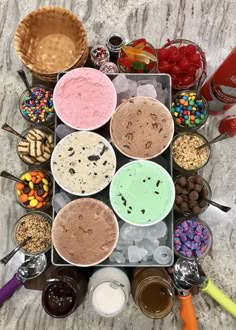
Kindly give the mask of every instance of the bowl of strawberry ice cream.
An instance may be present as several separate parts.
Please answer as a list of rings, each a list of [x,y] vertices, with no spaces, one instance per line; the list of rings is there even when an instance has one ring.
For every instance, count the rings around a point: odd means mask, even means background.
[[[117,99],[117,95],[114,86],[108,77],[103,73],[95,69],[82,67],[82,68],[75,69],[65,74],[56,84],[53,95],[53,100],[56,113],[59,118],[67,125],[78,130],[95,130],[106,124],[110,119],[116,107]]]

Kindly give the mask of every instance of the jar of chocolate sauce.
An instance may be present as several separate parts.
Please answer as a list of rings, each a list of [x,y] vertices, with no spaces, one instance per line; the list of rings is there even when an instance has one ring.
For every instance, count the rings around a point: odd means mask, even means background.
[[[120,51],[122,47],[125,43],[125,39],[122,34],[118,33],[111,33],[107,39],[106,45],[109,51],[110,55],[110,60],[114,61],[116,62]]]
[[[134,277],[132,283],[132,287],[131,291],[134,300],[137,305],[145,315],[151,318],[156,319],[162,318],[168,315],[171,311],[173,307],[174,303],[174,286],[170,277],[164,268],[137,268],[134,272]]]
[[[82,274],[78,270],[74,268],[62,267],[57,267],[50,275],[46,282],[45,286],[42,293],[42,304],[45,311],[51,316],[57,318],[62,318],[66,317],[75,311],[75,310],[83,301],[86,295],[87,289],[87,282]]]

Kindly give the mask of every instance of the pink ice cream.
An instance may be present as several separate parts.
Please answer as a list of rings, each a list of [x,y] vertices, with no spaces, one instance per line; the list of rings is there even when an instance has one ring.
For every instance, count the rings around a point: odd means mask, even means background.
[[[114,110],[115,110],[116,106],[117,97],[115,89],[109,78],[103,73],[95,69],[82,67],[78,69],[73,70],[64,75],[58,82],[54,90],[53,99],[55,109],[58,116],[64,123],[73,128],[80,130],[93,130],[99,128],[109,121]]]

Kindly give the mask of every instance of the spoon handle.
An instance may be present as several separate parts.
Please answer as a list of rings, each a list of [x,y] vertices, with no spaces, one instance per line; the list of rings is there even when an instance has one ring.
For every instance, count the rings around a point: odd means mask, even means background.
[[[12,279],[7,282],[0,290],[0,305],[1,305],[13,295],[17,289],[23,285],[23,284],[19,278],[18,279],[17,274],[15,274],[12,278]]]
[[[192,294],[190,293],[186,296],[178,296],[181,305],[180,310],[180,315],[183,322],[183,330],[198,330],[198,328],[196,316],[192,300]]]
[[[226,132],[222,134],[221,134],[212,140],[198,147],[198,149],[200,149],[206,146],[211,145],[215,143],[226,139],[230,137],[229,136]]]
[[[5,265],[9,262],[14,255],[18,252],[20,248],[26,244],[31,238],[32,237],[29,237],[26,239],[14,249],[8,254],[3,258],[0,260],[0,264],[1,263]]]
[[[236,317],[236,303],[227,296],[220,290],[218,289],[210,279],[208,279],[206,284],[207,285],[202,288],[201,287],[201,291],[206,293],[209,295],[222,306],[231,314],[235,317]]]
[[[213,201],[206,199],[207,202],[212,205],[216,207],[226,213],[231,210],[231,208],[217,203]]]
[[[0,174],[0,176],[17,182],[21,182],[23,181],[13,175],[5,171],[1,171]]]
[[[4,123],[1,128],[6,131],[11,133],[25,140],[27,138],[25,137],[16,131],[6,123]]]
[[[25,86],[29,92],[31,96],[32,92],[33,91],[31,91],[29,83],[26,75],[24,71],[22,70],[18,70],[17,72],[21,78],[25,85]]]

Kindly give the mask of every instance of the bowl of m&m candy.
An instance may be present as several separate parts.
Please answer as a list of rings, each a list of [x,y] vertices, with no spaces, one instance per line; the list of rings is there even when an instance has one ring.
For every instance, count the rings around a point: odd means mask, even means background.
[[[55,117],[55,111],[53,103],[53,92],[50,88],[40,85],[30,87],[32,93],[30,94],[28,90],[25,90],[22,94],[19,101],[19,107],[21,114],[25,120],[27,120],[30,124],[34,125],[53,126]]]
[[[156,72],[157,64],[157,56],[155,48],[148,42],[143,37],[142,39],[138,39],[131,42],[125,45],[121,48],[117,62],[119,72],[128,73],[151,73]]]
[[[211,231],[208,225],[203,221],[196,217],[186,217],[178,220],[174,230],[174,248],[176,256],[186,259],[190,260],[194,260],[196,258],[200,259],[204,257],[208,254],[212,247],[213,241],[213,236]]]
[[[166,73],[171,75],[172,81],[172,87],[175,89],[189,89],[196,85],[200,78],[202,73],[206,71],[206,60],[205,55],[203,51],[199,46],[192,42],[188,40],[184,39],[176,39],[172,41],[169,40],[164,46],[160,48],[157,54],[158,60],[158,64],[157,68],[160,73]]]
[[[177,132],[186,131],[195,131],[204,125],[209,115],[208,102],[201,96],[197,98],[196,91],[192,90],[187,90],[185,91],[181,91],[174,95],[171,108],[171,112],[175,125],[175,129]]]

